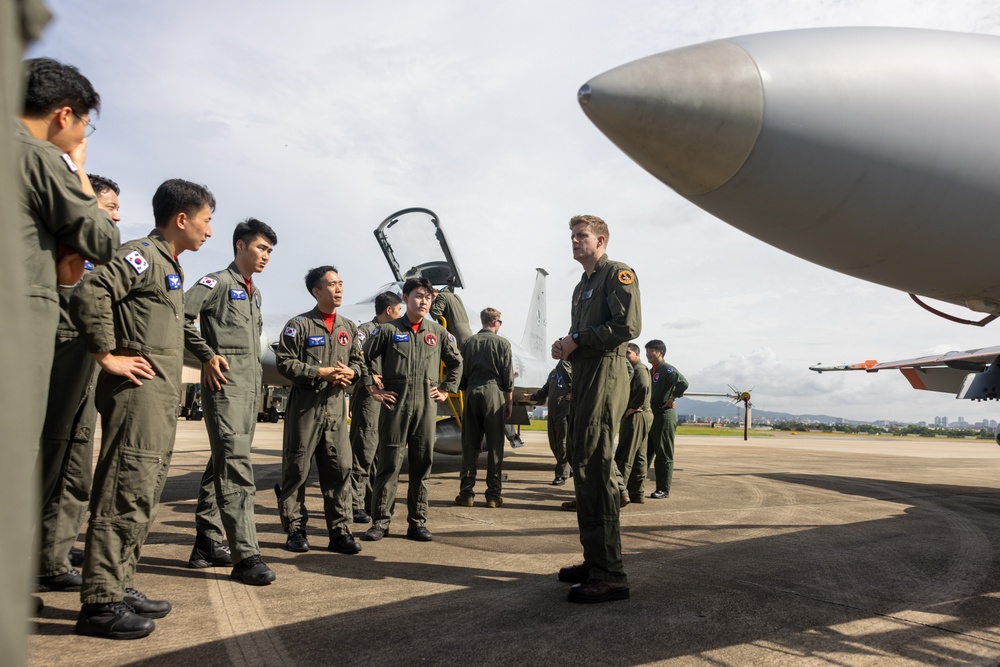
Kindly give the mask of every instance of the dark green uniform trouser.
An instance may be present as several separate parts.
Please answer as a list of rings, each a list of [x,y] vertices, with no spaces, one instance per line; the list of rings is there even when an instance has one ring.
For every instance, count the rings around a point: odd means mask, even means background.
[[[41,443],[42,493],[39,570],[40,576],[53,576],[69,571],[68,553],[76,540],[85,515],[92,481],[93,429],[96,422],[96,410],[93,403],[92,386],[96,378],[97,365],[79,338],[56,338],[45,425]]]
[[[423,386],[418,387],[391,385],[387,383],[385,388],[399,393],[399,401],[390,409],[382,409],[379,418],[378,468],[373,485],[373,527],[388,528],[393,514],[399,476],[404,454],[408,454],[407,522],[412,526],[420,526],[426,524],[428,507],[428,482],[432,466],[437,406],[429,397],[429,387]]]
[[[622,558],[619,519],[620,509],[617,476],[613,460],[615,428],[627,402],[629,379],[624,356],[587,357],[578,354],[573,357],[573,388],[569,421],[572,434],[571,463],[574,471],[578,522],[585,563],[591,566],[590,576],[594,579],[612,582],[627,582]]]
[[[306,417],[298,416],[297,403],[293,395],[289,400],[285,416],[285,435],[283,443],[281,494],[279,508],[283,529],[289,534],[306,529],[309,513],[304,503],[307,482],[312,461],[315,457],[323,501],[327,529],[331,539],[344,535],[351,535],[349,518],[352,502],[351,472],[353,459],[347,426],[343,420],[331,420],[315,415],[315,409],[311,409]]]
[[[196,513],[196,527],[199,532],[217,542],[228,540],[234,564],[260,553],[256,531],[254,508],[256,487],[251,459],[251,448],[256,425],[256,418],[260,395],[254,388],[243,386],[238,389],[225,385],[217,392],[203,387],[202,394],[205,421],[211,449],[211,455],[202,478]]]
[[[647,467],[650,461],[655,467],[656,489],[669,493],[671,486],[674,467],[674,443],[677,420],[676,410],[672,408],[664,410],[653,409],[653,421],[648,438],[647,455]]]
[[[565,405],[555,409],[550,406],[547,417],[547,433],[550,449],[556,461],[554,476],[566,478],[570,476],[570,466],[567,447],[569,402],[559,401]]]
[[[648,411],[634,413],[622,419],[618,439],[618,446],[615,452],[615,461],[619,486],[619,492],[623,498],[626,494],[631,498],[642,497],[642,481],[634,479],[635,475],[634,471],[640,468],[643,472],[643,479],[645,469],[647,438],[652,420],[652,414]]]
[[[144,542],[154,521],[161,494],[166,481],[175,438],[179,390],[176,384],[164,376],[160,365],[154,362],[157,375],[138,386],[126,379],[101,372],[95,390],[96,405],[102,420],[102,445],[94,476],[90,524],[87,534],[81,601],[85,604],[121,601],[126,588],[134,587],[135,568]],[[179,361],[176,375],[180,376]]]
[[[373,476],[377,464],[379,403],[369,397],[357,399],[358,406],[353,407],[350,428],[350,438],[353,458],[352,477],[353,510],[362,510],[370,514],[372,510],[373,484]],[[365,387],[357,387],[355,392],[366,392]],[[356,400],[352,395],[352,401]]]
[[[490,382],[480,386],[468,388],[465,392],[462,431],[462,468],[460,484],[460,494],[463,498],[470,499],[474,498],[478,464],[482,441],[485,435],[487,453],[486,498],[496,500],[502,497],[502,468],[505,440],[504,432],[505,424],[504,415],[505,399],[496,382]]]

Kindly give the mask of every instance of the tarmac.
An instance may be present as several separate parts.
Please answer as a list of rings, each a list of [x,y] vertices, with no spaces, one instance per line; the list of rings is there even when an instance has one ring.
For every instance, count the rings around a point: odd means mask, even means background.
[[[151,597],[170,599],[174,608],[149,637],[129,642],[74,636],[78,593],[49,592],[30,641],[31,665],[247,665],[254,666],[418,664],[451,665],[1000,665],[1000,450],[992,441],[778,434],[750,439],[680,435],[671,498],[629,505],[621,511],[624,556],[631,589],[630,600],[593,605],[569,604],[557,569],[582,561],[575,514],[560,510],[560,503],[573,497],[573,486],[552,487],[553,462],[544,433],[525,432],[525,447],[506,451],[503,508],[485,508],[481,477],[474,508],[455,507],[460,465],[458,457],[436,455],[431,484],[429,522],[433,543],[405,540],[405,489],[388,537],[352,557],[328,552],[316,473],[306,501],[312,512],[309,554],[286,552],[272,488],[280,477],[281,424],[259,424],[254,450],[258,528],[263,558],[277,573],[277,582],[262,588],[232,582],[228,568],[190,570],[185,565],[193,543],[196,492],[209,452],[203,423],[182,421],[162,505],[138,567],[136,586]]]

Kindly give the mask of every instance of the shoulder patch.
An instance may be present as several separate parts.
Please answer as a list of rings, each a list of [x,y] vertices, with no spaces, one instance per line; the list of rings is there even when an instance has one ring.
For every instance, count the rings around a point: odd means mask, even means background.
[[[66,153],[62,153],[60,157],[61,157],[66,164],[69,169],[72,173],[77,173],[78,169],[70,156]]]
[[[88,271],[90,271],[94,270],[95,266],[93,263],[88,260],[84,260],[84,269]]]
[[[365,332],[364,330],[359,328],[357,332],[357,337],[359,341],[359,342],[363,342],[365,340],[366,336]]]
[[[202,285],[210,289],[212,289],[218,284],[218,280],[209,276],[205,276],[198,281],[198,284]]]
[[[167,286],[168,290],[178,290],[182,288],[182,282],[181,278],[179,274],[167,274]]]
[[[427,333],[424,338],[425,343],[430,346],[436,346],[437,342],[437,336],[433,333]]]
[[[618,273],[618,279],[621,284],[628,285],[632,284],[635,280],[635,276],[631,271],[627,270],[623,270]]]
[[[295,338],[297,333],[297,329],[290,326],[285,329],[284,334],[287,337],[291,338]]]
[[[453,335],[449,333],[448,335],[448,339],[450,343],[454,345],[457,344],[457,340],[454,335]]]
[[[294,321],[298,322],[303,320],[304,318],[305,317],[301,315],[294,318]]]
[[[375,335],[379,333],[380,329],[380,327],[376,327],[372,330],[371,335]]]
[[[135,270],[137,274],[143,274],[149,267],[149,263],[141,253],[140,251],[135,250],[124,257],[125,261]]]

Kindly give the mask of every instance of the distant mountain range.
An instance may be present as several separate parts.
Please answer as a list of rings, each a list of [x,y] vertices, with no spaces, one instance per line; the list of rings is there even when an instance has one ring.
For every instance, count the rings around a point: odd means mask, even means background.
[[[736,404],[725,401],[702,401],[682,397],[677,400],[675,407],[678,415],[694,415],[700,420],[718,419],[725,417],[732,418],[742,414],[742,404]],[[863,422],[843,419],[828,415],[818,415],[814,414],[798,415],[782,412],[768,411],[752,408],[753,421],[764,419],[799,421],[812,421],[826,423],[836,423],[840,421],[847,424],[859,424]]]

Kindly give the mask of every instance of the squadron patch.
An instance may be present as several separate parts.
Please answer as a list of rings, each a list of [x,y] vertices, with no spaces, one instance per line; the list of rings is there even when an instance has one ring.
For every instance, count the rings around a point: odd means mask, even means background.
[[[347,331],[340,331],[337,336],[338,343],[342,346],[347,346],[350,341],[350,337]]]
[[[435,334],[431,333],[427,333],[424,339],[425,343],[430,346],[436,346],[437,342],[437,338]]]
[[[198,284],[205,286],[210,289],[214,288],[217,284],[218,280],[209,276],[206,276],[198,281]]]
[[[627,270],[623,270],[618,273],[618,279],[620,283],[624,285],[628,285],[632,284],[635,280],[635,276],[631,271]]]
[[[148,262],[138,250],[135,250],[124,257],[125,261],[140,275],[146,271],[150,266]]]
[[[296,328],[292,327],[287,327],[285,330],[284,335],[291,338],[295,338],[297,333],[297,332]]]
[[[452,336],[449,332],[448,337],[449,342],[453,344],[457,344],[457,341],[453,334]]]
[[[179,274],[167,274],[167,284],[168,290],[176,290],[181,289],[182,285],[182,281]]]
[[[88,260],[84,260],[84,269],[88,271],[92,271],[95,267],[93,263]]]

